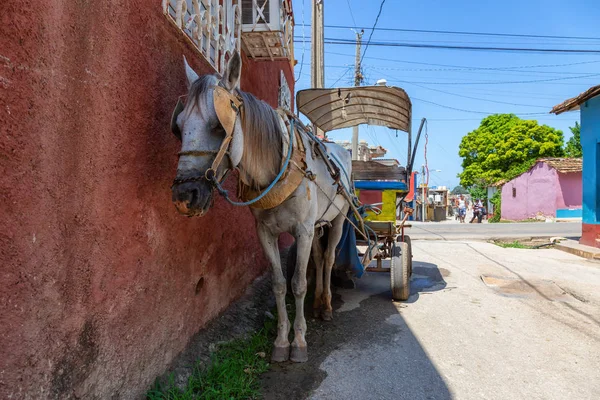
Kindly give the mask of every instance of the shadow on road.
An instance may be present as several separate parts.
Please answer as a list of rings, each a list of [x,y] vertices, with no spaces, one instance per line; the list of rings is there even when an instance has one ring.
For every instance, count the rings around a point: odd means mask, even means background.
[[[417,301],[422,293],[428,294],[437,291],[445,289],[447,285],[444,277],[449,276],[450,272],[444,268],[440,268],[435,264],[426,262],[416,261],[413,260],[413,274],[411,280],[411,295],[406,303],[413,303]]]
[[[308,317],[307,340],[309,344],[309,362],[302,364],[286,363],[273,365],[272,369],[262,376],[262,390],[265,399],[299,400],[308,398],[325,399],[452,399],[451,394],[445,382],[399,311],[403,307],[418,307],[418,304],[412,305],[420,295],[446,288],[444,278],[449,273],[433,264],[422,262],[413,262],[412,295],[407,303],[392,303],[389,287],[389,273],[370,273],[356,283],[358,294],[371,293],[354,308],[344,312],[338,311],[344,303],[338,292],[334,293],[334,321],[326,322]]]

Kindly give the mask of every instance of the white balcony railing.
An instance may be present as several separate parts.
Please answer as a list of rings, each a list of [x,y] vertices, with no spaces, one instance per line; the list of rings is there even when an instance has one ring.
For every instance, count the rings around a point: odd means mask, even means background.
[[[177,27],[183,31],[198,49],[204,57],[215,69],[219,73],[223,73],[228,58],[234,50],[240,51],[241,45],[241,15],[240,0],[163,0],[162,4],[165,15],[174,22]]]
[[[293,48],[293,35],[294,23],[291,2],[291,0],[242,0],[242,40],[244,48],[249,56],[256,59],[287,59],[294,63]]]

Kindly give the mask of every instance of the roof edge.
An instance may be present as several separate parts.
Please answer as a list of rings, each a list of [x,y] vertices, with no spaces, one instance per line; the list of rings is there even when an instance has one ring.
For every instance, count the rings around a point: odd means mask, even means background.
[[[577,96],[566,100],[559,104],[554,106],[550,112],[558,115],[564,112],[571,111],[579,109],[580,104],[581,104],[592,98],[600,95],[600,85],[597,85],[590,88],[584,92]]]

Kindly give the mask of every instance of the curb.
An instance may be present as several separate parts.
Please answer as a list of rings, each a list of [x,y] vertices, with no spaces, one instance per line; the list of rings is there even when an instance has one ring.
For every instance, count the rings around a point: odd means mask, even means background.
[[[594,260],[600,260],[600,248],[597,251],[578,248],[559,243],[557,243],[553,248],[572,254],[576,255],[583,258]]]

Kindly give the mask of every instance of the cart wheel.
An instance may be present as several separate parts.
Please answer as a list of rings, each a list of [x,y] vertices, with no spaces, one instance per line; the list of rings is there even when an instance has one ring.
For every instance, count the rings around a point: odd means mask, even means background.
[[[401,242],[395,241],[392,246],[392,252],[390,273],[392,296],[395,301],[404,301],[408,299],[410,295],[410,272],[409,274],[410,263],[409,244],[405,242]]]
[[[413,259],[412,250],[412,245],[410,237],[408,235],[404,235],[404,242],[407,243],[408,247],[408,251],[409,271],[409,277],[411,277],[413,272],[413,262],[412,257]],[[399,236],[397,241],[401,241],[401,237]]]

